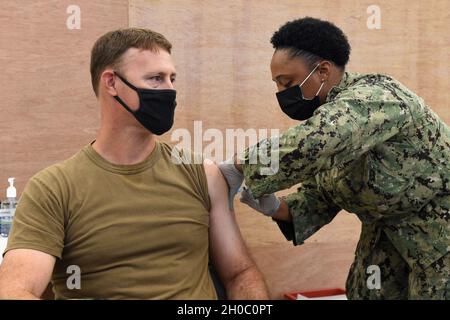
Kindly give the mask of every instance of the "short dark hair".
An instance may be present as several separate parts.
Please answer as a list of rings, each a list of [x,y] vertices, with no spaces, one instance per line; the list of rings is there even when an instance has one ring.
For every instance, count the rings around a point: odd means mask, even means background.
[[[316,64],[319,60],[325,59],[331,61],[335,64],[343,69],[348,62],[351,48],[346,36],[342,31],[331,22],[309,17],[299,19],[288,22],[279,28],[273,35],[271,39],[271,43],[276,50],[281,49],[288,49],[291,57],[302,57],[312,65]]]
[[[95,43],[92,49],[91,54],[90,68],[91,76],[91,80],[94,92],[98,97],[98,89],[101,73],[109,66],[120,70],[120,66],[122,55],[130,48],[146,49],[154,51],[161,49],[165,50],[169,53],[171,53],[172,44],[161,34],[148,29],[138,28],[125,28],[109,32],[100,37]]]

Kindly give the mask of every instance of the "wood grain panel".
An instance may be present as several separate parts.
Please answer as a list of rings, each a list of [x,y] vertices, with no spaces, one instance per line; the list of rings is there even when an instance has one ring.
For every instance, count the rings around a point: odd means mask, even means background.
[[[97,38],[107,31],[128,25],[128,0],[95,1],[83,0],[18,1],[2,0],[0,4],[0,23],[2,27],[0,35],[0,64],[1,68],[0,81],[1,92],[0,113],[0,143],[3,147],[0,153],[0,195],[2,199],[6,196],[7,178],[12,176],[17,178],[17,187],[19,194],[23,189],[27,180],[38,171],[49,165],[67,158],[93,139],[99,123],[99,112],[96,99],[91,88],[89,65],[91,47]],[[81,29],[69,30],[66,25],[66,21],[70,14],[66,12],[68,5],[79,5],[81,15]]]

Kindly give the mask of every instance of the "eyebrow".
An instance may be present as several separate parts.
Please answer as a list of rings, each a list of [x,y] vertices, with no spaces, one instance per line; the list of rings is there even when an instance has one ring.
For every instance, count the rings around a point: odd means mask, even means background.
[[[149,72],[144,75],[144,77],[160,76],[164,76],[168,73],[164,72]],[[170,73],[170,76],[172,76],[176,77],[177,75],[177,74],[175,71],[174,73]]]

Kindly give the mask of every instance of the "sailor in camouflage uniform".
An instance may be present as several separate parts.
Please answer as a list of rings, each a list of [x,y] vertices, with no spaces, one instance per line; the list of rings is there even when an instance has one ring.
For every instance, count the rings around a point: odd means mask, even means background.
[[[241,201],[274,219],[287,239],[298,246],[323,226],[329,223],[343,209],[356,214],[362,223],[362,231],[347,281],[347,295],[349,299],[450,299],[450,131],[446,124],[414,93],[389,76],[377,74],[359,74],[346,72],[344,67],[348,60],[350,47],[342,31],[329,22],[311,18],[304,18],[284,24],[270,40],[276,49],[271,63],[272,73],[279,89],[277,96],[282,110],[292,118],[306,121],[290,129],[279,137],[266,139],[245,151],[243,156],[225,161],[220,167],[229,184],[231,200],[245,178],[246,189],[241,193]],[[261,150],[279,152],[279,169],[271,175],[264,174],[261,169],[268,166],[252,161]],[[297,192],[278,199],[273,193],[291,187],[300,183]],[[369,285],[372,265],[380,271],[380,284],[373,286]]]

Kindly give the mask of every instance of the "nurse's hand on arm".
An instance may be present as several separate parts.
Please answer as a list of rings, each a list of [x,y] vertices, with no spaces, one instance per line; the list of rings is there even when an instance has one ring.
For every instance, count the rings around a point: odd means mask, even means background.
[[[225,178],[228,185],[229,191],[228,201],[229,207],[232,211],[234,208],[233,203],[235,195],[237,194],[244,180],[244,176],[240,167],[236,166],[236,155],[225,161],[220,163],[218,166],[222,174]]]
[[[264,195],[258,199],[254,198],[249,188],[244,188],[241,194],[240,202],[244,203],[252,208],[257,211],[276,220],[287,221],[292,221],[292,217],[289,213],[289,209],[285,201],[275,196],[275,194]]]
[[[321,172],[353,161],[376,146],[390,139],[412,123],[412,118],[408,106],[384,88],[371,86],[370,90],[362,90],[356,94],[350,91],[340,94],[339,98],[320,107],[313,116],[303,123],[289,129],[282,136],[262,140],[256,145],[246,149],[242,157],[234,157],[240,161],[234,161],[233,167],[229,166],[235,176],[242,172],[247,186],[252,192],[252,200],[244,194],[244,201],[257,210],[266,214],[274,212],[276,202],[271,195],[275,192],[289,188],[299,183],[303,185],[297,192],[280,200],[280,205],[272,217],[277,221],[285,236],[296,244],[300,244],[324,225],[330,222],[341,209],[318,190],[314,177]],[[266,151],[268,158],[272,159],[272,152],[278,152],[279,166],[273,175],[264,175],[260,169],[267,166],[261,163],[252,163],[261,149]],[[255,201],[266,195],[270,195],[261,201]],[[223,173],[229,182],[229,173]],[[291,219],[292,223],[285,222]]]

